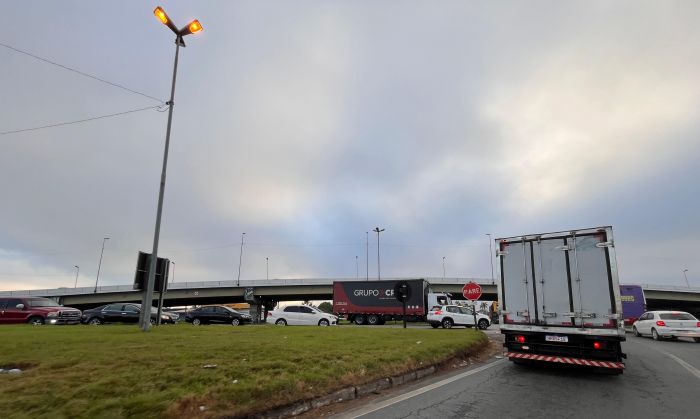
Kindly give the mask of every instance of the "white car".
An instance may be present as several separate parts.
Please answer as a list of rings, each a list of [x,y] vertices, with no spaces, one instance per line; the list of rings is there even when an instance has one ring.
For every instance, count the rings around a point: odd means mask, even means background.
[[[435,306],[428,312],[427,319],[428,323],[434,328],[441,326],[446,329],[451,328],[456,325],[461,326],[474,327],[474,317],[473,312],[470,308],[456,305],[443,305],[441,306]],[[491,323],[489,317],[477,312],[476,317],[477,326],[483,330],[487,329]]]
[[[666,338],[673,338],[684,337],[693,338],[695,342],[700,342],[700,322],[691,313],[676,311],[650,311],[643,314],[633,325],[633,331],[636,336],[650,335],[654,340],[658,340]]]
[[[283,326],[290,325],[313,325],[324,326],[337,325],[338,317],[331,314],[325,313],[313,307],[302,305],[289,305],[282,309],[270,311],[266,319],[267,323]]]

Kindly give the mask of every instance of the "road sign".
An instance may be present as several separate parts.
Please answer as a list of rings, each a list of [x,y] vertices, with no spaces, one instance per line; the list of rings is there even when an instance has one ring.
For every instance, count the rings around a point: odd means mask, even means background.
[[[469,282],[463,286],[462,292],[463,296],[471,301],[475,301],[479,299],[482,294],[482,290],[480,285],[474,282]]]

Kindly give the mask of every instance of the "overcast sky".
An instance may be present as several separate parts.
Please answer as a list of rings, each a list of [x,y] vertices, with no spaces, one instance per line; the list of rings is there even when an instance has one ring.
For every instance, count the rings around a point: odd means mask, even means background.
[[[136,2],[2,1],[0,42],[164,100],[169,96],[174,48],[172,33],[155,19],[151,10],[160,3],[179,26],[198,17],[205,31],[186,39],[187,47],[181,50],[159,255],[176,261],[176,281],[236,280],[242,231],[246,233],[240,279],[265,279],[267,256],[270,278],[351,277],[366,275],[365,236],[369,230],[369,276],[376,276],[376,236],[370,229],[380,226],[382,277],[441,277],[443,258],[447,277],[491,277],[488,238],[607,225],[614,227],[621,282],[685,285],[684,268],[692,285],[700,286],[700,220],[698,182],[700,175],[700,4],[696,1],[282,1]],[[94,286],[103,238],[108,236],[100,274],[100,285],[131,284],[138,250],[151,252],[167,114],[151,110],[91,122],[0,136],[0,290],[74,286],[76,264],[80,266],[79,286]],[[99,82],[0,46],[0,132],[35,127],[159,105],[156,101]]]

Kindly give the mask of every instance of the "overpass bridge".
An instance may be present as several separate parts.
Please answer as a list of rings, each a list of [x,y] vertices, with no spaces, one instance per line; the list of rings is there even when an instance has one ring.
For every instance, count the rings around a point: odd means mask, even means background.
[[[252,294],[263,303],[270,304],[282,301],[332,300],[332,285],[334,281],[355,281],[355,278],[308,278],[299,279],[241,280],[239,285],[232,281],[177,282],[169,284],[168,290],[164,295],[164,305],[168,307],[193,305],[245,302],[245,289],[252,289]],[[22,295],[47,297],[52,298],[67,306],[85,309],[113,302],[141,302],[142,291],[134,291],[132,285],[100,286],[96,291],[91,287],[34,290],[0,291],[0,296]],[[648,310],[671,309],[687,311],[700,317],[700,288],[645,284],[641,284],[646,296]],[[480,278],[425,278],[431,285],[434,291],[451,293],[454,299],[462,299],[461,290],[463,285],[470,281],[478,282],[483,288],[482,300],[488,301],[497,299],[497,289],[490,279]],[[400,280],[417,278],[386,278],[385,280]],[[154,299],[159,297],[156,291]]]

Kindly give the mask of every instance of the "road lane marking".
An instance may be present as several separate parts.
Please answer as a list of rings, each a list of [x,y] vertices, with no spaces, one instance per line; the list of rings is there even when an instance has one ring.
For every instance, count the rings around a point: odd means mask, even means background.
[[[682,359],[674,355],[664,351],[660,351],[675,361],[682,366],[687,370],[694,375],[699,379],[700,379],[700,370],[697,369]]]
[[[480,367],[465,372],[443,380],[390,399],[375,405],[372,407],[363,408],[348,415],[344,415],[340,417],[357,418],[377,411],[392,405],[403,401],[464,378],[478,373],[507,361],[506,359],[501,359]]]

